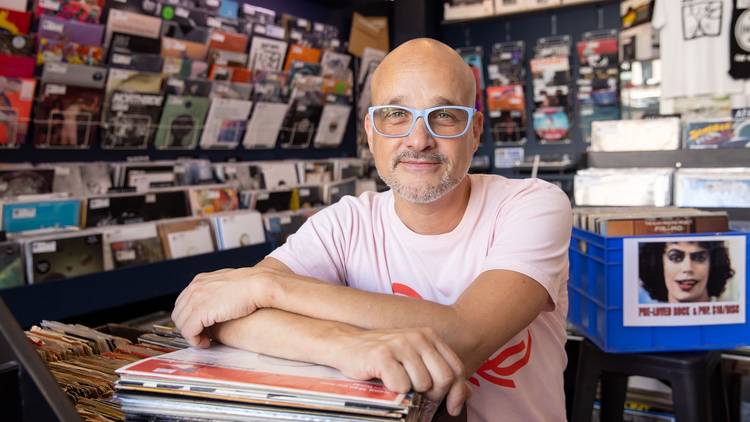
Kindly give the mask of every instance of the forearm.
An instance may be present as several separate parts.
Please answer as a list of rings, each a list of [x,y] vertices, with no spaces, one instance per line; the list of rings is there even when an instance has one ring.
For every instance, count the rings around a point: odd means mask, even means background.
[[[336,367],[338,356],[334,353],[336,349],[332,343],[335,338],[341,338],[360,329],[338,322],[320,320],[275,309],[261,309],[250,315],[242,318],[218,324],[211,328],[212,336],[221,343],[237,348],[286,359],[302,361]]]

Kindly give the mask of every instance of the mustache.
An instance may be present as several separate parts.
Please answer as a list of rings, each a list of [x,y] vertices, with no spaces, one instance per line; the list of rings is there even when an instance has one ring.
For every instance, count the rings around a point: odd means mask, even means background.
[[[424,153],[416,152],[407,150],[400,153],[394,158],[392,163],[392,167],[395,168],[399,162],[408,160],[444,163],[446,163],[449,161],[445,155],[436,152]]]

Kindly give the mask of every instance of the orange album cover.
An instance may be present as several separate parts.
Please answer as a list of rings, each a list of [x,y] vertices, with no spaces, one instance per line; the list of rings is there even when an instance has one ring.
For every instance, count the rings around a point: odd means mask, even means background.
[[[284,68],[284,71],[289,71],[293,61],[299,61],[309,63],[319,63],[321,54],[321,50],[316,48],[306,47],[297,44],[293,44],[289,49]]]

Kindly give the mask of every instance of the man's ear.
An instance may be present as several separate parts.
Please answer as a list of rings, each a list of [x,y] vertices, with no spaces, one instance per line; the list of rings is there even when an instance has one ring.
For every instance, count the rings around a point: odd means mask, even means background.
[[[472,124],[472,128],[474,135],[473,143],[474,143],[473,147],[473,151],[476,152],[480,144],[483,133],[484,125],[484,116],[482,112],[478,111],[475,114]]]
[[[368,146],[371,153],[373,152],[372,137],[372,127],[369,113],[367,113],[364,120],[363,125],[364,123],[364,129],[366,134]]]

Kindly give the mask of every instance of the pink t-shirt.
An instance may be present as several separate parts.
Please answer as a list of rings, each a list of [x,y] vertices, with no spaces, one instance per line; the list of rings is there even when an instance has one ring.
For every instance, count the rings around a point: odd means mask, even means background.
[[[484,271],[503,268],[525,274],[538,282],[548,291],[550,298],[547,308],[529,325],[496,352],[470,379],[474,392],[468,403],[469,421],[532,421],[559,421],[565,419],[563,372],[567,362],[564,346],[566,340],[565,323],[567,308],[568,247],[572,220],[569,199],[557,187],[537,179],[518,180],[488,175],[471,175],[471,193],[468,206],[458,226],[449,233],[437,235],[419,235],[407,228],[396,214],[392,192],[362,194],[357,198],[349,196],[313,216],[286,243],[271,254],[298,274],[373,292],[399,294],[430,300],[442,304],[453,304],[467,287]]]

